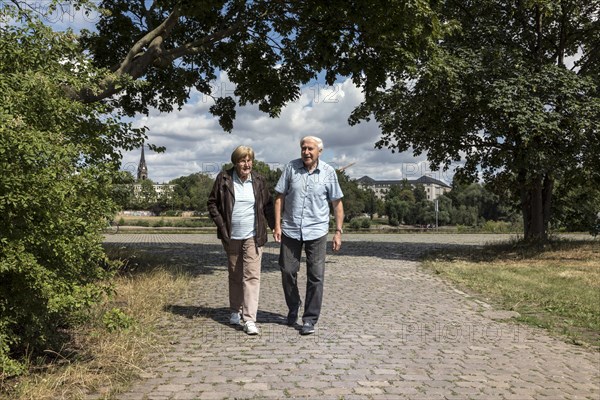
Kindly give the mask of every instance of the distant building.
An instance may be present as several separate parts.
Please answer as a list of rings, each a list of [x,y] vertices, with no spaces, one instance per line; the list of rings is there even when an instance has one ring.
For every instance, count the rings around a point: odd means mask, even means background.
[[[424,187],[428,200],[432,201],[436,199],[441,195],[450,191],[452,187],[441,181],[428,176],[423,176],[414,180],[407,179],[406,182],[413,186],[419,184]],[[358,179],[357,178],[358,187],[364,189],[369,189],[373,190],[377,198],[383,199],[393,185],[400,185],[406,180],[375,180],[368,176],[364,176]]]
[[[149,179],[148,168],[145,159],[144,146],[142,146],[141,153],[140,161],[138,165],[137,176],[137,180],[133,187],[134,195],[137,196],[141,193],[142,185],[141,187],[141,182],[145,180]],[[156,193],[157,198],[160,198],[163,194],[170,198],[173,192],[175,185],[165,184],[160,184],[154,183],[153,186],[154,190]]]
[[[137,177],[137,181],[140,181],[148,179],[148,171],[145,159],[144,148],[144,146],[142,146],[141,153],[141,157],[140,161],[138,165]]]
[[[153,188],[157,198],[153,200],[155,200],[159,198],[164,195],[170,199],[174,190],[175,185],[165,184],[152,184]],[[135,183],[133,186],[133,192],[136,197],[140,195],[142,191],[142,187],[141,183]]]

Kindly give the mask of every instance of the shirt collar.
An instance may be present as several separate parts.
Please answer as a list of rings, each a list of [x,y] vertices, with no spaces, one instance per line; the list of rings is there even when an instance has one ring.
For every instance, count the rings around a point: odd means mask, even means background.
[[[247,181],[242,182],[234,167],[233,172],[233,177],[234,181],[242,184],[247,182],[251,182],[253,181],[252,177],[252,173],[251,172],[246,180]]]
[[[316,166],[312,172],[313,173],[320,172],[320,168],[319,170],[320,164],[320,159],[318,159],[317,162]],[[309,173],[311,173],[308,169],[304,164],[302,160],[303,159],[299,160],[302,162],[302,168],[303,168]]]

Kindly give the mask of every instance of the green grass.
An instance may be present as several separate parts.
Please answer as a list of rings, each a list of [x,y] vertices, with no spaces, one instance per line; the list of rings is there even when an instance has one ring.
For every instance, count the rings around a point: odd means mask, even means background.
[[[519,243],[511,243],[487,246],[480,252],[455,251],[454,253],[434,256],[425,261],[425,266],[458,284],[460,286],[507,310],[513,310],[521,314],[520,321],[548,329],[551,333],[563,335],[574,343],[589,345],[600,351],[600,243],[596,241],[563,241],[553,241],[544,247],[534,247]]]

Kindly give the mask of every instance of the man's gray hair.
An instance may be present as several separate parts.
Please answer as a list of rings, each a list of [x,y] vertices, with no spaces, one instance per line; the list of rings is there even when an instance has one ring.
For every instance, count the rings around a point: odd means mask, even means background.
[[[300,146],[302,146],[303,145],[305,141],[312,141],[316,143],[319,150],[323,150],[323,141],[319,138],[315,136],[306,136],[302,138],[300,142]]]

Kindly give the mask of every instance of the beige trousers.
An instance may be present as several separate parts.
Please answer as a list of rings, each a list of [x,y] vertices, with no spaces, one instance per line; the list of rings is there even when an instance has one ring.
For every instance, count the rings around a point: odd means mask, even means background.
[[[244,321],[256,321],[259,299],[260,283],[261,263],[263,248],[256,246],[254,238],[248,238],[250,239],[238,240],[231,239],[225,248],[228,258],[229,284],[229,299],[232,312],[241,312]]]

